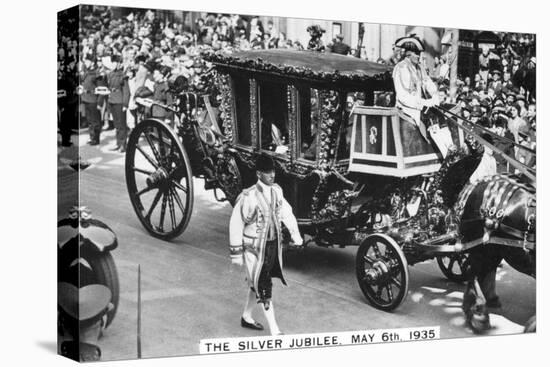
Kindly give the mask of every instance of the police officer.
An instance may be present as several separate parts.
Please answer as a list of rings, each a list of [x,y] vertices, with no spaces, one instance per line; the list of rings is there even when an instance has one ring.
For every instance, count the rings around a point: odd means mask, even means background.
[[[152,97],[154,101],[164,105],[168,105],[172,104],[173,100],[171,93],[169,93],[169,88],[167,78],[170,72],[170,68],[156,63],[153,67],[153,76],[154,84],[153,97]],[[153,118],[157,118],[162,120],[166,122],[169,122],[171,118],[171,112],[157,105],[153,105],[151,109],[151,114]]]
[[[428,75],[426,71],[420,64],[420,55],[424,50],[423,42],[415,35],[400,38],[396,41],[395,46],[404,49],[404,58],[395,67],[393,71],[393,78],[396,95],[396,107],[412,122],[418,126],[423,136],[426,138],[426,129],[420,118],[423,107],[431,107],[439,104],[439,99],[436,86]]]
[[[245,306],[241,319],[241,326],[257,330],[263,330],[263,326],[252,318],[252,312],[255,301],[261,304],[272,336],[282,334],[276,322],[274,312],[272,300],[272,277],[278,277],[286,285],[282,271],[281,221],[288,229],[295,245],[301,246],[303,241],[299,231],[296,219],[289,204],[284,197],[281,187],[274,182],[275,178],[274,163],[271,157],[266,155],[260,155],[256,162],[257,183],[243,191],[237,199],[231,216],[229,229],[230,235],[230,254],[232,263],[239,266],[245,265],[249,289]]]
[[[109,108],[113,117],[113,121],[116,129],[116,147],[110,150],[124,152],[127,150],[126,149],[128,129],[126,121],[126,111],[128,107],[130,96],[128,81],[126,76],[122,69],[122,58],[118,55],[111,56],[112,68],[113,68],[111,72],[107,74],[107,84],[110,91],[108,99]]]
[[[99,84],[101,77],[95,65],[93,54],[88,54],[84,56],[84,69],[81,76],[82,85],[81,86],[81,101],[84,105],[86,117],[89,124],[89,133],[90,139],[88,142],[89,145],[98,145],[100,142],[100,134],[102,125],[100,112],[98,108],[98,97],[95,93],[95,89]]]

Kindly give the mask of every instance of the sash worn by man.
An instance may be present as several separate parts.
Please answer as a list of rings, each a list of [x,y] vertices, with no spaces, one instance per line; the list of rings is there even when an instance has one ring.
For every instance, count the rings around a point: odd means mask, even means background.
[[[282,271],[281,221],[288,229],[295,245],[301,246],[303,241],[299,231],[296,219],[289,204],[284,197],[281,187],[274,183],[275,176],[274,163],[271,157],[262,154],[256,161],[256,167],[258,182],[254,185],[244,190],[237,199],[231,216],[229,228],[230,240],[230,254],[232,263],[240,266],[244,264],[249,288],[246,302],[241,321],[241,326],[257,330],[263,330],[263,326],[251,318],[256,298],[258,303],[262,303],[264,312],[272,336],[282,334],[276,322],[272,300],[272,277],[278,277],[286,285]]]
[[[401,38],[396,41],[395,46],[404,49],[404,58],[394,67],[393,74],[394,87],[396,92],[396,105],[400,117],[404,120],[415,124],[424,138],[428,141],[426,127],[421,119],[422,110],[426,107],[431,107],[439,105],[438,89],[420,63],[420,55],[424,50],[423,42],[415,35],[410,36]],[[433,128],[430,130],[432,139],[433,139],[443,155],[446,155],[448,147],[452,142],[450,132]]]

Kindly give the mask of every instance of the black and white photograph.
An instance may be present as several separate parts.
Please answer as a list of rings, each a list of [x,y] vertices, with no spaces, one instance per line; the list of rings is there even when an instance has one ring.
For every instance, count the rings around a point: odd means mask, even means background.
[[[546,214],[545,166],[537,167],[537,160],[544,162],[547,147],[536,142],[546,133],[544,97],[547,35],[543,7],[530,0],[486,3],[471,1],[316,2],[256,2],[247,0],[196,2],[125,0],[83,3],[58,0],[50,4],[16,3],[5,6],[4,30],[4,177],[4,310],[3,358],[9,364],[65,365],[100,361],[106,365],[308,365],[365,364],[462,366],[468,364],[511,366],[541,363],[547,338],[545,248],[535,245],[544,241]]]
[[[343,346],[517,334],[536,332],[536,269],[537,35],[532,33],[438,27],[229,13],[95,5],[81,5],[57,12],[58,221],[58,354],[80,361],[92,361]]]

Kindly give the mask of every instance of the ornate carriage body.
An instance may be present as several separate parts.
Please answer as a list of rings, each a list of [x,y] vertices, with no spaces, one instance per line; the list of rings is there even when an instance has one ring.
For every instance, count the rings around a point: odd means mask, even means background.
[[[408,122],[401,121],[395,108],[375,105],[377,100],[393,105],[393,85],[390,67],[360,59],[333,54],[284,50],[262,50],[258,51],[243,51],[228,55],[213,54],[206,56],[207,60],[215,64],[221,88],[221,119],[224,132],[235,150],[244,185],[254,184],[256,178],[253,169],[253,156],[259,152],[271,155],[278,164],[277,179],[294,208],[300,223],[305,226],[318,222],[327,204],[320,192],[350,190],[359,183],[374,183],[371,176],[386,176],[402,178],[435,172],[441,167],[441,157],[436,149],[422,138],[416,127]],[[346,197],[344,193],[332,197]],[[351,175],[353,182],[345,178]]]

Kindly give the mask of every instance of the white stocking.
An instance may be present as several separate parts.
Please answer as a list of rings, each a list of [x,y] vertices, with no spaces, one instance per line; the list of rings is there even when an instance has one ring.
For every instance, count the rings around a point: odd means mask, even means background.
[[[274,309],[272,301],[269,301],[267,311],[265,307],[262,307],[263,310],[268,323],[269,328],[271,335],[277,335],[281,333],[280,329],[279,328],[275,319]]]
[[[256,295],[254,291],[250,288],[248,290],[248,295],[244,310],[242,316],[245,321],[249,322],[253,322],[252,316],[252,312],[253,308],[256,303]]]

